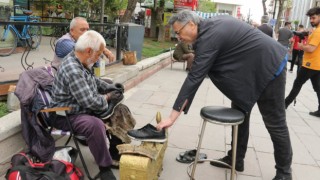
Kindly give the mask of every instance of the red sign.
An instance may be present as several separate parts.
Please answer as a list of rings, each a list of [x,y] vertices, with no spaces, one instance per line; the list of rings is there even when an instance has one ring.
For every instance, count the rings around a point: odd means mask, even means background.
[[[185,9],[196,10],[196,9],[198,5],[198,0],[174,0],[174,9],[178,10]]]
[[[237,16],[239,20],[241,17],[241,11],[240,7],[237,7]]]

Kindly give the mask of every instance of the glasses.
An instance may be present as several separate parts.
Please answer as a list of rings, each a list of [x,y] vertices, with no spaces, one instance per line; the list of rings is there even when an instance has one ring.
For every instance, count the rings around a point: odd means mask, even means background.
[[[179,30],[174,33],[177,35],[179,35],[183,29],[184,29],[187,24],[189,24],[190,21],[189,21],[183,25]]]

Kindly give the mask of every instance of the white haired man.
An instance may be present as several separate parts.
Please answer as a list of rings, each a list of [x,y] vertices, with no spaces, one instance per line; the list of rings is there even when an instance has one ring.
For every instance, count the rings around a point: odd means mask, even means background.
[[[79,37],[75,45],[75,50],[70,53],[65,57],[58,70],[53,84],[52,97],[52,107],[60,107],[65,106],[72,107],[72,111],[68,112],[70,120],[76,134],[82,135],[86,137],[89,148],[100,170],[100,177],[104,180],[116,180],[110,168],[112,161],[107,145],[105,125],[101,119],[106,119],[111,116],[115,107],[122,101],[123,97],[122,90],[118,88],[113,84],[109,84],[95,77],[90,70],[94,63],[97,62],[106,45],[104,38],[97,32],[90,30]],[[67,123],[62,119],[57,118],[55,125],[58,129],[68,130]]]

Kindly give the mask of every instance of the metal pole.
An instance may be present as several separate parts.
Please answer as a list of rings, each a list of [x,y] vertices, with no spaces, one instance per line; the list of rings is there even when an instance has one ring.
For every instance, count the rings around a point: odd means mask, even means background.
[[[117,31],[116,46],[116,59],[117,61],[121,59],[121,45],[120,41],[121,43],[121,39],[122,37],[121,36],[122,28],[119,23],[118,25],[117,23]]]
[[[277,0],[275,0],[274,5],[273,18],[274,19],[275,18],[275,14],[276,10]]]
[[[102,0],[101,5],[101,12],[100,23],[102,23],[103,25],[104,21],[104,12],[105,4],[105,0]],[[105,27],[101,26],[100,28],[100,32],[103,32],[103,28]]]

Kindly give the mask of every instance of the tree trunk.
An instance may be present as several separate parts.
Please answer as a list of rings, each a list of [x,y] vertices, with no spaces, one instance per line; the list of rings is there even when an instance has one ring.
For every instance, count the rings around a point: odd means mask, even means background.
[[[158,40],[159,42],[163,42],[165,38],[165,29],[163,21],[163,17],[164,11],[165,0],[161,0],[160,2],[160,6],[157,9],[157,22],[159,29]]]
[[[157,13],[154,9],[151,9],[151,20],[150,33],[150,37],[152,38],[156,38],[157,34],[157,21],[156,17]]]
[[[287,0],[278,0],[279,4],[279,7],[277,17],[275,29],[276,32],[278,32],[278,31],[281,26],[281,19],[283,12],[283,8],[284,2]]]
[[[128,3],[127,8],[125,12],[125,13],[120,20],[120,22],[129,22],[131,19],[133,13],[136,7],[136,5],[138,1],[139,0],[129,0]]]
[[[263,9],[263,13],[264,15],[268,15],[266,7],[266,1],[268,0],[262,0]]]

